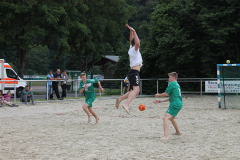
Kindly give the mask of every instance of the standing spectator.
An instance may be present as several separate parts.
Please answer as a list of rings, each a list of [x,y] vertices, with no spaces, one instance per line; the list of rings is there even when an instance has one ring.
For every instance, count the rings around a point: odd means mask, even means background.
[[[68,74],[67,76],[66,71],[65,69],[61,75],[62,79],[63,80],[65,81],[61,81],[62,95],[62,99],[66,98],[66,86],[68,78]]]
[[[26,85],[21,94],[20,100],[21,102],[25,102],[25,103],[27,106],[29,101],[30,103],[30,98],[32,100],[32,104],[35,105],[33,93],[31,88],[29,91],[29,87],[30,86]]]
[[[46,93],[46,100],[48,96],[48,98],[52,95],[52,81],[51,80],[54,80],[52,72],[52,70],[50,70],[48,75],[47,76],[47,80],[49,80],[47,83],[48,87],[48,95]],[[53,100],[53,99],[52,98],[52,100]]]
[[[52,84],[53,90],[54,90],[57,97],[57,99],[62,100],[62,98],[60,98],[58,87],[59,81],[53,81]],[[60,69],[57,69],[56,73],[53,74],[54,80],[62,80],[61,74],[60,73]],[[50,97],[51,100],[53,98],[53,94],[51,94]]]

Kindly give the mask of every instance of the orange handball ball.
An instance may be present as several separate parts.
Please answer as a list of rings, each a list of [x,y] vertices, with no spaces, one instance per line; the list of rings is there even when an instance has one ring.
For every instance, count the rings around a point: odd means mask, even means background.
[[[144,111],[145,109],[145,105],[144,104],[140,104],[139,107],[139,108],[140,111]]]

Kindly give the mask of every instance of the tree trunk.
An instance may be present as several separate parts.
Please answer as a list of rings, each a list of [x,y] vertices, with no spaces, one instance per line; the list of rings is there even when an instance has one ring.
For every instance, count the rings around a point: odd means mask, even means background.
[[[78,51],[78,49],[75,43],[73,46],[73,47],[77,53],[78,59],[78,63],[80,71],[82,72],[82,56],[81,53],[82,55],[82,50],[80,46]]]
[[[26,60],[26,53],[27,51],[20,48],[18,48],[17,51],[17,64],[18,76],[22,78],[23,78],[23,71],[25,66]]]
[[[93,56],[92,62],[92,66],[91,66],[93,69],[95,59],[96,53],[94,53]]]

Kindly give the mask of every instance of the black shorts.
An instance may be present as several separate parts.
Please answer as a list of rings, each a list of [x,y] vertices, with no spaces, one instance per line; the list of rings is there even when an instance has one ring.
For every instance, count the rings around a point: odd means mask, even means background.
[[[128,73],[128,79],[130,83],[130,88],[132,88],[132,86],[140,86],[140,77],[139,73],[141,73],[137,70],[135,70],[131,69]]]
[[[124,83],[124,87],[128,87],[129,85],[129,83]]]

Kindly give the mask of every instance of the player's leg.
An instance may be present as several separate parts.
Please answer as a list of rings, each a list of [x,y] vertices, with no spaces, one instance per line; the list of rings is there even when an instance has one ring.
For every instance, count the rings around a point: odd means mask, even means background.
[[[133,86],[133,90],[129,92],[129,94],[126,102],[122,107],[126,110],[129,115],[130,115],[129,111],[128,107],[129,109],[129,105],[132,100],[139,94],[140,88],[139,86]]]
[[[178,127],[176,120],[175,122],[175,117],[172,117],[170,120],[172,123],[176,131],[175,135],[181,135],[181,134]]]
[[[173,116],[168,113],[165,113],[165,115],[163,119],[164,125],[164,137],[159,140],[168,140],[168,136],[169,126],[169,121]]]
[[[89,105],[86,103],[83,105],[83,109],[86,113],[88,117],[88,123],[92,122],[91,121],[91,117],[89,116],[91,116],[89,111],[88,108]]]
[[[130,115],[129,111],[128,107],[129,109],[129,105],[132,100],[139,94],[140,88],[140,80],[139,71],[135,70],[130,70],[129,74],[128,75],[130,84],[131,84],[133,90],[129,92],[129,94],[126,102],[122,107],[126,110],[129,115]]]
[[[95,117],[96,121],[97,124],[99,119],[99,118],[92,108],[93,107],[88,107],[89,112]]]
[[[117,97],[115,107],[116,105],[117,110],[119,106],[119,105],[122,100],[127,99],[129,94],[130,94],[131,90],[130,92],[128,92],[120,97]]]
[[[92,103],[93,103],[95,99],[94,98],[90,98],[85,102],[89,105],[88,108],[89,112],[95,117],[96,121],[97,124],[98,122],[99,118],[93,110],[92,107]]]

